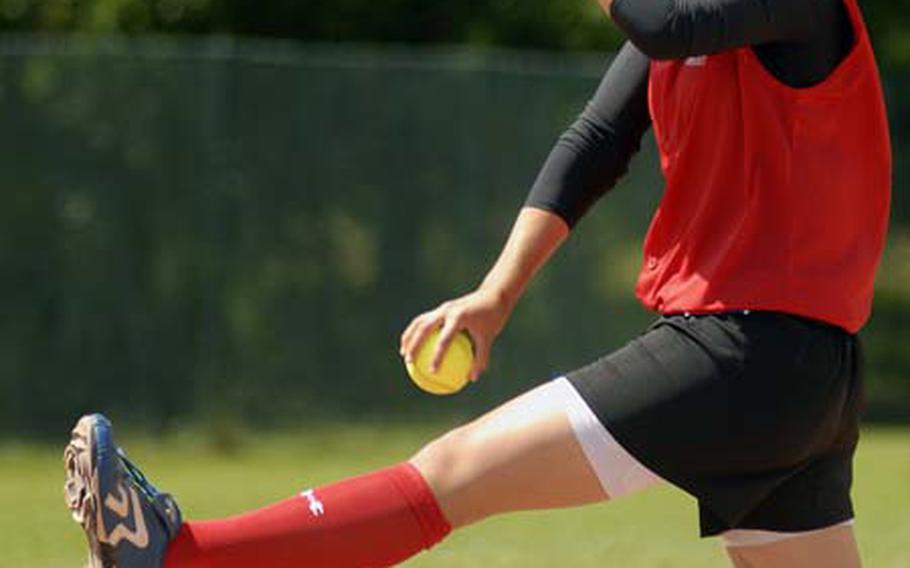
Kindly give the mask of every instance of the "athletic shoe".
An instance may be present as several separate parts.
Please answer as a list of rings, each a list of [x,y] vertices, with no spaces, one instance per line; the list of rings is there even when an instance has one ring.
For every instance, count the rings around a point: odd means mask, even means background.
[[[65,499],[75,521],[81,525],[89,542],[89,557],[87,568],[161,568],[168,543],[177,533],[181,525],[181,515],[177,504],[170,495],[159,492],[126,457],[123,451],[114,445],[111,423],[101,413],[81,417],[72,432],[71,440],[64,453],[66,474]]]

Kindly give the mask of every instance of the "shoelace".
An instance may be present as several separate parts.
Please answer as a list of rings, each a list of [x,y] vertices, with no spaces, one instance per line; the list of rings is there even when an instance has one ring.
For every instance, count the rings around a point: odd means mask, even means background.
[[[180,526],[181,522],[179,510],[170,495],[163,494],[151,483],[137,466],[131,462],[122,449],[118,447],[117,453],[133,485],[139,489],[141,493],[152,507],[153,512],[164,524],[171,538],[172,538]]]
[[[125,453],[121,448],[117,448],[117,453],[126,471],[134,485],[139,489],[147,500],[152,504],[160,493],[148,480],[138,467],[129,460]]]

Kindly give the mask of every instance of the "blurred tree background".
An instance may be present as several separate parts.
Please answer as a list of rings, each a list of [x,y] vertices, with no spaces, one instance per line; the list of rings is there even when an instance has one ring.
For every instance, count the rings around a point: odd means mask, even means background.
[[[448,3],[431,0],[395,0],[388,2],[365,0],[278,0],[272,1],[244,0],[0,0],[0,30],[156,34],[186,33],[288,38],[311,42],[337,42],[448,43],[541,48],[553,50],[598,50],[615,48],[622,38],[609,24],[595,0],[488,0]],[[910,66],[910,11],[904,2],[885,0],[861,0],[861,4],[880,52],[889,65]]]
[[[172,426],[201,421],[220,433],[245,422],[280,425],[305,418],[323,420],[472,414],[546,378],[585,363],[639,332],[652,319],[631,298],[642,234],[660,194],[661,184],[650,140],[624,184],[584,221],[563,252],[536,281],[498,344],[486,381],[455,399],[429,398],[408,385],[397,352],[397,335],[413,314],[474,286],[500,247],[511,221],[551,144],[592,92],[621,37],[593,0],[503,0],[449,4],[423,0],[314,2],[231,0],[0,0],[0,189],[0,431],[0,436],[59,435],[82,411],[99,410],[148,425]],[[905,420],[910,416],[910,155],[910,8],[878,0],[863,2],[884,71],[895,149],[894,226],[880,277],[875,316],[864,333],[868,350],[870,419]]]

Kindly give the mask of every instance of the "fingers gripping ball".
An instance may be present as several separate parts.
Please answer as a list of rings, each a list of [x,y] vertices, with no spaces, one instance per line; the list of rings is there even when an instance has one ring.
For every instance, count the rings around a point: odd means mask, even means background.
[[[438,369],[434,374],[431,369],[431,363],[439,337],[439,330],[434,330],[426,339],[418,350],[416,358],[411,362],[406,363],[408,373],[415,384],[423,390],[430,393],[440,395],[454,394],[459,391],[467,384],[474,357],[472,342],[466,332],[460,332],[455,335],[442,359]]]

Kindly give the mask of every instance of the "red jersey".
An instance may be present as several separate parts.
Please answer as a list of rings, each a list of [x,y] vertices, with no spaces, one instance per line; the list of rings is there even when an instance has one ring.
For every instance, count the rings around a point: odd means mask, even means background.
[[[884,245],[890,203],[891,157],[887,118],[873,50],[856,0],[845,0],[854,28],[855,42],[847,56],[824,82],[808,88],[790,88],[772,76],[749,47],[681,61],[653,61],[649,79],[649,105],[666,185],[664,197],[653,219],[644,244],[644,262],[635,293],[645,306],[661,313],[701,313],[746,309],[779,311],[825,321],[855,332],[864,324],[870,314],[874,277]]]

